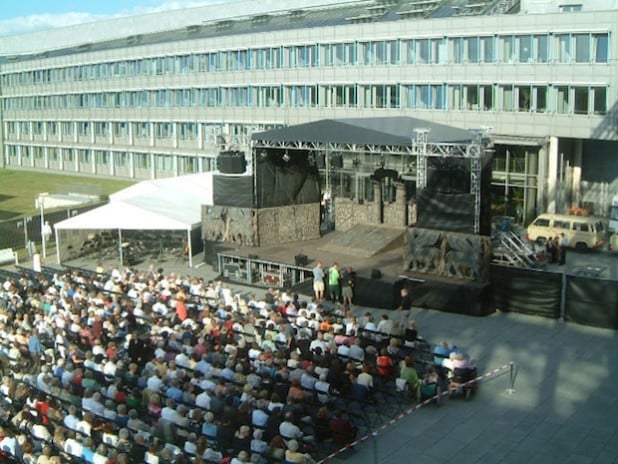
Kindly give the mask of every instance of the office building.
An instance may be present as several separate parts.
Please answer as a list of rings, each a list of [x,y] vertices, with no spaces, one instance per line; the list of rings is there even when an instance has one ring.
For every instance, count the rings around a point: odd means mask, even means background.
[[[563,210],[573,205],[587,205],[597,213],[604,213],[618,187],[618,33],[618,0],[370,0],[366,1],[286,0],[232,3],[117,19],[2,38],[0,45],[0,79],[2,160],[5,167],[139,179],[173,176],[216,169],[216,155],[222,150],[250,151],[250,136],[260,131],[319,120],[358,117],[409,116],[469,130],[484,129],[490,133],[496,150],[492,170],[492,201],[495,210],[527,222],[539,212]],[[345,155],[341,170],[353,170],[353,156]]]

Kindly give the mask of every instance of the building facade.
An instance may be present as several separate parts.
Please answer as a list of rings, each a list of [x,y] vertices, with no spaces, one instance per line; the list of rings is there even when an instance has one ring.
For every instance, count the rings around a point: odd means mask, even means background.
[[[524,223],[543,211],[562,211],[574,205],[586,206],[604,215],[613,194],[618,192],[618,1],[582,0],[563,2],[555,0],[486,0],[473,3],[456,0],[390,0],[331,2],[327,7],[314,0],[233,3],[109,21],[11,37],[0,43],[1,146],[3,167],[143,179],[180,175],[216,169],[216,155],[222,150],[232,149],[250,152],[250,135],[259,131],[323,119],[358,117],[410,116],[465,129],[490,131],[495,147],[492,180],[492,204],[495,213],[509,215]],[[353,170],[359,156],[345,153],[341,170]],[[409,165],[398,159],[391,162],[395,169]]]

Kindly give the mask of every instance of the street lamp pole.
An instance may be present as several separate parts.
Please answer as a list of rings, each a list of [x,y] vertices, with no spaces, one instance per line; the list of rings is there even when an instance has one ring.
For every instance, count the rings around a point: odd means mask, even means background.
[[[51,234],[51,228],[45,221],[44,211],[44,207],[45,197],[49,194],[45,193],[41,193],[38,197],[38,205],[40,210],[41,230],[42,248],[43,258],[46,258],[46,243],[49,238]]]

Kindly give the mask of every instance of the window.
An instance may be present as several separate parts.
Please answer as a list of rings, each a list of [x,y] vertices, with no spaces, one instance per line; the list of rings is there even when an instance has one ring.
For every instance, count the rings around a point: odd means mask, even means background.
[[[588,87],[574,87],[574,114],[588,114],[589,102],[589,91]]]
[[[505,62],[510,62],[510,63],[515,61],[515,44],[514,37],[510,36],[502,36],[502,61]]]
[[[593,101],[593,113],[599,115],[603,115],[607,113],[607,89],[604,87],[596,87],[592,89],[594,94]]]
[[[533,89],[533,93],[532,110],[539,112],[547,112],[547,96],[548,90],[547,86],[534,86]]]
[[[559,5],[559,8],[560,12],[578,12],[582,11],[582,4],[566,4],[564,5]]]
[[[575,34],[573,37],[575,44],[575,62],[580,63],[588,63],[591,61],[590,50],[591,52],[590,35],[588,34]]]
[[[541,63],[547,63],[549,60],[549,40],[548,35],[545,34],[541,35],[534,35],[534,45],[535,61]]]
[[[573,230],[585,232],[589,232],[589,225],[584,223],[574,223],[572,224]]]
[[[165,139],[171,139],[173,136],[173,123],[155,123],[155,137],[162,140]]]
[[[503,111],[510,111],[514,110],[514,91],[512,85],[506,85],[502,87],[502,91],[503,95],[502,102],[502,107]]]
[[[479,37],[468,37],[465,39],[466,49],[466,58],[469,63],[478,63],[480,59],[479,44]]]
[[[94,125],[95,130],[95,134],[98,138],[99,137],[109,136],[110,133],[109,128],[109,124],[106,122],[96,122]]]
[[[135,133],[135,137],[138,138],[150,138],[151,134],[151,127],[150,123],[146,122],[136,122],[134,127]]]
[[[525,63],[532,62],[532,36],[527,35],[523,36],[520,36],[517,38],[519,54],[519,63]]]
[[[570,113],[570,99],[569,88],[565,86],[560,86],[556,88],[556,112],[560,114],[566,114]]]
[[[544,227],[549,227],[549,223],[550,223],[549,219],[543,218],[538,218],[538,219],[534,221],[533,225],[535,226]]]
[[[143,153],[135,153],[134,156],[134,164],[135,168],[140,169],[150,169],[151,167],[151,157],[149,154]]]
[[[609,60],[608,45],[609,39],[608,34],[593,34],[592,38],[593,54],[594,59],[596,63],[607,63]]]
[[[334,56],[328,61],[334,62],[335,66],[342,66],[346,64],[346,51],[345,44],[341,43],[330,45],[331,52]]]
[[[74,135],[74,124],[71,122],[63,122],[61,123],[62,131],[62,135],[65,136],[70,136]]]
[[[35,121],[37,122],[33,122],[33,135],[37,135],[38,136],[43,135],[44,131],[45,124],[44,123],[40,121]]]
[[[464,88],[465,108],[469,110],[477,110],[481,107],[479,106],[480,100],[479,91],[479,87],[475,85],[465,85]]]
[[[481,50],[483,58],[483,62],[488,63],[495,63],[495,47],[494,45],[495,41],[495,37],[491,36],[492,37],[481,37],[480,42]]]
[[[86,121],[78,123],[78,135],[83,136],[85,136],[90,135],[91,131],[91,123]]]
[[[58,123],[56,122],[48,122],[47,125],[47,132],[49,136],[57,136],[58,134]]]
[[[75,159],[74,154],[74,150],[72,149],[62,149],[63,156],[63,160],[68,163],[70,163],[74,162]]]
[[[128,123],[124,122],[115,122],[117,123],[113,123],[114,127],[114,136],[117,137],[127,137],[128,135]]]
[[[558,48],[558,54],[557,58],[560,63],[571,63],[571,42],[569,34],[560,34],[556,36],[557,40]]]
[[[95,151],[95,157],[97,166],[98,165],[108,165],[109,163],[109,152],[105,151]]]
[[[172,156],[168,155],[156,155],[156,169],[162,171],[171,171],[173,167],[173,161]]]
[[[449,98],[450,108],[457,110],[462,109],[463,105],[463,90],[461,85],[449,85]]]
[[[531,88],[527,86],[518,86],[517,88],[518,108],[517,106],[518,111],[527,112],[531,110]]]
[[[388,53],[388,63],[392,65],[396,65],[400,64],[400,45],[398,40],[394,40],[386,42],[386,45]]]
[[[481,88],[483,101],[482,102],[482,106],[483,110],[488,111],[493,110],[494,106],[494,87],[491,85],[482,85]]]
[[[437,38],[435,39],[431,39],[431,49],[430,62],[434,64],[438,64],[446,62],[447,58],[446,47],[446,40],[443,38]]]
[[[464,49],[463,38],[452,38],[452,57],[454,63],[462,63],[464,59]]]
[[[569,222],[560,220],[554,220],[554,228],[565,229],[567,230],[570,229],[569,224]]]
[[[80,163],[83,164],[90,164],[91,162],[91,151],[89,150],[83,150],[81,149],[76,151],[78,151],[78,158]]]

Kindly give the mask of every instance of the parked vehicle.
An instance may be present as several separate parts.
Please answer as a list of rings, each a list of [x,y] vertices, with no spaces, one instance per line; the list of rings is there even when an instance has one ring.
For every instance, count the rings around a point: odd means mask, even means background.
[[[608,250],[616,252],[618,252],[618,231],[616,231],[609,236],[608,243]]]
[[[618,195],[615,195],[612,200],[608,228],[610,234],[614,233],[618,233]]]
[[[606,229],[602,218],[591,216],[585,216],[565,215],[545,213],[537,217],[527,228],[527,236],[528,240],[540,242],[544,242],[553,237],[560,236],[564,233],[568,240],[568,246],[572,248],[581,249],[587,249],[598,248],[604,245],[606,241]]]

